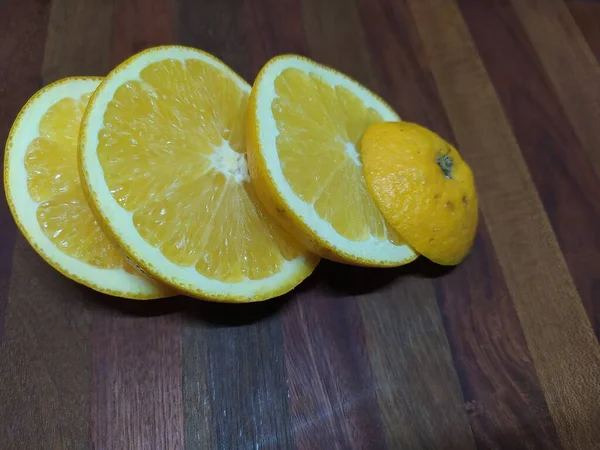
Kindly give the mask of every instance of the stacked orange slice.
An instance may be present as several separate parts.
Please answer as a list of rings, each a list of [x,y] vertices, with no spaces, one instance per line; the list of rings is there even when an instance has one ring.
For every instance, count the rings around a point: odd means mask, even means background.
[[[33,96],[18,116],[8,138],[5,162],[5,191],[16,222],[29,242],[51,265],[70,278],[107,294],[139,299],[163,297],[176,292],[220,302],[248,302],[268,299],[289,292],[313,272],[321,257],[356,265],[387,267],[404,265],[422,254],[443,265],[461,262],[472,244],[477,222],[477,198],[471,171],[452,146],[424,128],[402,122],[390,106],[372,92],[346,76],[302,57],[285,54],[266,63],[252,87],[222,62],[201,50],[177,46],[147,49],[119,65],[104,78],[69,78],[48,86]]]

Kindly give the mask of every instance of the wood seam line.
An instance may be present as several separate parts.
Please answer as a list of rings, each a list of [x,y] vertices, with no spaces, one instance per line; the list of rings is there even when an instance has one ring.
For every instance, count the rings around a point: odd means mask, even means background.
[[[111,49],[114,13],[114,2],[103,3],[92,0],[53,0],[50,7],[41,73],[41,77],[44,84],[48,84],[61,78],[69,76],[105,76],[105,73],[97,74],[97,68],[104,69],[109,66],[108,58]],[[66,29],[71,29],[71,34],[79,32],[86,33],[83,37],[72,38],[90,44],[86,47],[77,45],[66,46],[57,45]],[[103,43],[99,37],[98,30],[103,30],[103,35],[108,36],[109,42]],[[67,8],[71,3],[77,3],[73,8]],[[75,73],[74,69],[83,71]],[[90,68],[94,73],[88,73]]]
[[[600,396],[600,346],[597,341],[562,254],[507,119],[459,10],[454,2],[439,2],[435,0],[407,0],[417,25],[436,84],[461,150],[471,164],[478,179],[481,210],[486,219],[491,239],[523,329],[547,403],[564,449],[594,449],[600,440],[600,429],[597,425]]]
[[[567,6],[574,20],[581,32],[590,49],[595,56],[597,62],[600,63],[600,28],[597,26],[600,21],[600,4],[596,2],[592,3],[587,0],[566,0]]]
[[[50,81],[47,76],[48,68],[50,64],[50,60],[49,56],[52,52],[53,41],[57,39],[55,37],[54,24],[56,20],[55,17],[58,14],[59,6],[57,6],[56,2],[51,2],[50,9],[48,15],[48,21],[46,33],[46,38],[44,46],[44,50],[41,67],[40,76],[42,80],[42,84],[48,84]]]
[[[514,9],[529,39],[533,46],[575,133],[582,144],[594,168],[596,174],[600,177],[600,135],[597,130],[600,119],[600,66],[576,22],[565,4],[558,0],[511,0]]]

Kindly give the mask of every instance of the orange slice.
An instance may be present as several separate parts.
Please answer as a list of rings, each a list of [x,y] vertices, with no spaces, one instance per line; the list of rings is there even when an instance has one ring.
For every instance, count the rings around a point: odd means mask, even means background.
[[[261,201],[274,217],[306,246],[323,257],[352,264],[372,266],[398,266],[414,260],[417,255],[385,221],[366,188],[358,146],[360,138],[369,125],[386,120],[399,120],[393,110],[378,97],[356,82],[333,70],[302,57],[287,55],[272,59],[261,71],[253,86],[248,119],[248,151],[251,176]]]
[[[87,203],[80,182],[77,161],[77,140],[82,116],[91,94],[101,82],[101,78],[67,78],[47,86],[34,95],[22,109],[11,129],[6,147],[5,162],[5,192],[11,211],[20,230],[31,245],[49,264],[68,277],[95,290],[112,295],[136,299],[148,299],[172,295],[170,291],[140,273],[127,263],[123,255],[102,231]]]
[[[288,292],[309,275],[318,262],[318,258],[303,247],[260,209],[254,187],[250,182],[246,164],[244,127],[250,86],[224,64],[212,56],[196,49],[167,45],[147,50],[129,59],[110,73],[94,94],[85,115],[80,140],[80,165],[90,202],[111,234],[129,256],[155,278],[192,296],[223,302],[243,302],[263,300]]]

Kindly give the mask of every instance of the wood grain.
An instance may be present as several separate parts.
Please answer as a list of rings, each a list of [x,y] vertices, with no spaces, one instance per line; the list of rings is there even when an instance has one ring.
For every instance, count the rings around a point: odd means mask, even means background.
[[[521,3],[513,12],[511,7],[504,8],[511,14],[505,20],[512,24],[521,17],[530,45],[524,35],[513,48],[527,49],[528,56],[536,51],[539,56],[532,56],[537,63],[529,70],[522,70],[531,80],[529,95],[521,100],[527,103],[527,109],[518,108],[521,116],[527,111],[528,126],[521,125],[523,138],[529,140],[520,144],[528,160],[530,169],[556,232],[564,254],[597,336],[600,336],[600,300],[598,293],[600,266],[600,243],[596,239],[598,221],[600,217],[600,203],[597,198],[581,193],[598,191],[600,187],[600,169],[597,150],[600,140],[594,130],[589,128],[600,119],[600,88],[594,84],[600,82],[600,67],[589,51],[579,30],[565,8],[552,2],[543,4],[530,3],[531,10]],[[544,20],[533,20],[530,14],[537,11]],[[572,233],[571,223],[578,223],[578,233]],[[522,58],[531,67],[530,58]],[[503,73],[500,78],[505,81],[507,73]],[[539,118],[533,121],[535,113]],[[519,120],[515,113],[515,123]],[[517,83],[515,74],[513,83]]]
[[[295,442],[298,448],[319,448],[323,442],[330,442],[333,448],[380,448],[383,443],[379,413],[369,374],[363,372],[369,365],[364,356],[364,339],[361,335],[360,313],[355,305],[349,305],[342,298],[331,304],[323,301],[325,297],[320,286],[315,293],[303,293],[284,311],[283,320],[287,381]],[[254,65],[258,67],[278,53],[291,52],[316,56],[309,52],[304,29],[307,24],[302,22],[302,13],[309,5],[289,1],[277,7],[279,13],[278,20],[265,23],[264,17],[253,16],[252,32],[259,36],[269,32],[270,39],[256,39],[252,50]],[[335,271],[335,265],[325,265],[321,270],[333,275]],[[327,326],[325,321],[335,319],[335,326]]]
[[[523,29],[519,26],[515,11],[510,4],[499,2],[485,5],[468,0],[460,2],[463,13],[483,61],[505,110],[554,231],[597,336],[600,336],[600,302],[597,293],[600,269],[599,249],[596,237],[597,224],[600,220],[600,201],[583,193],[600,191],[600,183],[593,166],[569,122],[538,57]],[[501,58],[508,53],[516,64],[504,64]],[[572,223],[577,223],[578,233],[572,233]]]
[[[498,262],[492,257],[493,248],[483,223],[473,249],[462,270],[452,271],[436,281],[436,290],[460,380],[466,407],[478,448],[535,449],[562,449],[549,412],[516,311],[502,275]],[[535,422],[529,421],[532,414],[539,419]]]
[[[42,2],[21,2],[14,0],[0,4],[0,61],[10,61],[12,64],[0,63],[0,143],[4,143],[7,139],[10,128],[18,113],[28,99],[42,85],[40,77],[50,4]],[[8,300],[8,291],[13,263],[12,254],[17,234],[16,227],[9,211],[4,194],[0,200],[0,344],[4,333],[4,318]],[[4,161],[4,152],[1,159]]]
[[[582,143],[598,176],[600,176],[600,154],[597,150],[600,145],[600,137],[595,128],[600,121],[600,66],[587,45],[584,38],[564,3],[559,0],[534,0],[520,1],[511,1],[514,9],[535,49],[544,68],[575,132]]]
[[[388,0],[372,3],[367,0],[357,0],[362,24],[374,68],[372,85],[394,108],[403,120],[418,122],[433,129],[446,139],[453,140],[453,135],[444,110],[440,103],[436,86],[425,56],[417,30],[404,2],[392,1]]]
[[[509,125],[458,9],[452,3],[445,3],[443,8],[428,1],[409,1],[423,41],[441,97],[460,146],[478,175],[482,211],[487,219],[491,240],[519,316],[548,405],[563,445],[567,448],[593,448],[600,438],[597,426],[598,412],[596,399],[600,398],[600,350],[562,255]]]
[[[250,83],[254,80],[250,70],[248,48],[248,17],[242,0],[211,0],[204,2],[199,2],[195,0],[178,0],[178,39],[181,44],[197,47],[215,55]]]
[[[325,4],[317,0],[302,0],[303,21],[309,45],[311,57],[319,61],[334,67],[341,72],[349,75],[361,83],[372,85],[372,77],[370,60],[368,53],[358,12],[354,2],[343,0],[330,0]]]
[[[248,29],[249,33],[247,43],[250,55],[251,72],[254,77],[269,59],[279,54],[292,53],[303,55],[308,55],[308,45],[304,28],[304,24],[302,20],[302,2],[298,0],[244,0],[245,8],[245,13],[249,18]]]
[[[175,0],[120,0],[113,3],[113,28],[112,43],[110,55],[111,66],[115,66],[134,54],[147,48],[162,45],[171,44],[175,42],[176,14]]]
[[[182,357],[180,316],[167,314],[178,310],[182,305],[178,299],[168,299],[148,303],[120,300],[96,294],[97,301],[109,306],[94,315],[91,332],[92,360],[90,439],[92,448],[107,449],[137,448],[142,449],[184,449],[184,422],[182,390]],[[166,1],[162,5],[126,0],[107,4],[110,8],[103,12],[108,25],[100,28],[91,27],[99,34],[94,39],[102,56],[96,60],[96,71],[107,74],[113,67],[110,63],[117,63],[148,46],[170,41],[174,28],[174,11]],[[97,11],[99,6],[91,2],[90,11]]]
[[[182,375],[180,325],[180,318],[176,315],[153,317],[126,316],[120,308],[98,312],[94,317],[92,332],[92,375],[90,439],[92,448],[105,449],[122,449],[129,448],[155,450],[179,450],[184,448],[184,423],[182,391]]]
[[[0,0],[0,137],[5,137],[20,107],[42,84],[70,75],[101,75],[138,50],[166,43],[188,44],[213,53],[251,82],[266,60],[280,53],[301,53],[349,74],[385,98],[405,119],[422,123],[458,145],[477,175],[482,221],[471,256],[453,271],[439,268],[422,259],[404,268],[387,270],[354,268],[326,262],[297,291],[280,299],[253,305],[219,305],[179,298],[153,302],[129,302],[105,296],[73,284],[43,262],[17,233],[4,200],[0,205],[0,447],[12,449],[239,448],[302,449],[594,449],[600,441],[599,248],[596,229],[600,219],[597,119],[600,113],[598,2],[579,0],[377,0],[222,0]]]
[[[2,349],[4,360],[1,386],[16,386],[15,390],[7,390],[2,402],[8,406],[4,423],[14,431],[9,435],[10,448],[39,448],[41,435],[49,448],[79,448],[88,446],[91,368],[91,347],[89,343],[93,304],[87,302],[91,292],[70,282],[35,255],[23,238],[19,238],[13,257],[12,281],[9,296],[7,340]],[[103,13],[94,2],[54,1],[48,12],[47,33],[45,20],[38,25],[44,27],[45,46],[42,65],[38,67],[38,83],[40,70],[44,84],[66,76],[95,73],[98,59],[86,58],[77,40],[72,38],[72,31],[83,33],[81,37],[95,41],[99,37],[93,29],[79,28],[79,21],[89,21],[91,12]],[[33,352],[23,352],[23,346],[31,348]],[[45,400],[24,402],[23,399],[44,399]]]
[[[91,359],[91,349],[89,342],[93,305],[89,300],[90,292],[87,288],[80,287],[58,273],[38,256],[21,236],[15,248],[4,341],[0,347],[0,422],[2,426],[2,446],[9,449],[49,448],[72,449],[89,448],[88,431],[90,401]]]
[[[385,448],[385,438],[365,347],[365,340],[360,309],[353,299],[330,289],[330,282],[339,283],[347,276],[341,266],[323,261],[313,280],[330,280],[315,285],[312,278],[297,291],[297,296],[284,311],[282,319],[291,426],[295,436],[294,445],[299,449],[323,448],[325,441],[329,448],[349,449],[354,448]],[[267,29],[272,38],[267,42],[253,45],[252,53],[255,61],[265,61],[278,53],[295,52],[327,61],[328,52],[312,46],[309,42],[325,42],[320,33],[326,29],[328,22],[320,21],[324,28],[312,27],[310,11],[316,7],[310,2],[289,2],[279,8],[277,20],[270,22]],[[261,36],[264,18],[256,18],[251,30]],[[325,9],[332,7],[340,12],[344,9],[330,2]],[[343,23],[347,17],[336,16]]]
[[[494,258],[489,258],[494,251],[488,247],[486,223],[482,220],[478,239],[472,255],[459,270],[441,274],[434,282],[438,302],[443,313],[446,332],[452,350],[471,427],[479,448],[533,448],[549,443],[554,435],[551,421],[527,425],[529,415],[535,410],[538,415],[548,417],[548,412],[544,405],[544,398],[536,377],[518,318],[506,289],[503,277]],[[408,10],[401,2],[379,2],[377,7],[361,1],[361,15],[372,52],[380,62],[378,74],[383,94],[396,108],[404,119],[427,125],[449,140],[454,141],[453,133],[439,98],[417,30]],[[477,271],[481,276],[472,276]],[[485,342],[480,351],[480,342]]]
[[[594,1],[584,0],[567,0],[568,7],[578,27],[585,38],[590,48],[596,56],[596,60],[600,62],[600,27],[598,27],[598,23],[600,23],[600,3]]]
[[[245,306],[199,304],[193,317],[186,317],[183,323],[184,392],[187,400],[185,410],[186,448],[249,448],[282,449],[293,448],[293,437],[289,412],[281,318],[276,313],[286,302],[285,298],[262,304]],[[249,19],[243,2],[235,0],[203,3],[185,0],[178,0],[179,42],[212,52],[246,79],[252,81],[248,44]],[[295,301],[292,294],[286,301]]]
[[[49,21],[42,75],[45,83],[49,83],[61,78],[71,76],[104,76],[109,69],[110,35],[111,37],[113,4],[112,0],[53,0]]]
[[[305,292],[285,310],[283,321],[286,367],[293,427],[298,450],[320,448],[323,442],[331,442],[330,448],[341,449],[385,448],[386,442],[367,352],[361,312],[356,298],[331,288],[331,284],[340,283],[350,275],[342,266],[328,262],[322,262],[316,275],[323,280],[329,280]]]
[[[461,449],[473,448],[473,438],[464,408],[463,401],[431,281],[417,276],[393,277],[403,272],[398,270],[383,272],[341,269],[326,278],[336,280],[338,285],[347,284],[342,292],[359,305],[364,329],[366,352],[369,358],[388,448],[436,448]],[[373,5],[359,4],[357,9],[338,1],[328,2],[326,7],[319,7],[316,2],[305,0],[304,18],[310,50],[320,61],[362,81],[378,92],[374,74],[380,67],[371,64],[365,34],[382,31],[365,26],[363,31],[360,14],[368,14]],[[424,358],[410,344],[417,340],[428,356]],[[341,41],[349,44],[343,52],[339,50]],[[343,27],[337,26],[337,21],[347,24]],[[353,333],[360,336],[363,332],[359,330]],[[433,432],[432,426],[436,426],[437,432]]]
[[[186,426],[186,448],[249,448],[282,449],[294,448],[291,424],[288,412],[288,397],[282,343],[282,329],[279,317],[267,317],[273,312],[270,308],[277,308],[282,305],[278,303],[271,305],[257,305],[235,312],[230,310],[231,306],[214,305],[200,308],[197,319],[188,318],[184,323],[183,337],[185,414]]]
[[[361,309],[363,313],[367,346],[388,444],[388,448],[465,450],[476,448],[463,403],[463,399],[448,343],[444,331],[431,281],[420,274],[405,273],[402,280],[380,286],[373,292],[361,299]]]

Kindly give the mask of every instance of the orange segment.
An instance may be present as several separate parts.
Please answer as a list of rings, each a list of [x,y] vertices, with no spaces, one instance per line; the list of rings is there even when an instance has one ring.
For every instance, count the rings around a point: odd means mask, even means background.
[[[79,189],[74,189],[55,196],[40,205],[37,210],[38,221],[46,236],[59,248],[65,253],[77,259],[99,268],[112,269],[127,267],[122,254],[107,238],[91,213],[83,192]]]
[[[25,167],[27,175],[27,184],[29,195],[37,202],[43,202],[61,193],[79,188],[75,145],[61,145],[52,140],[37,137],[29,144],[25,156]]]

